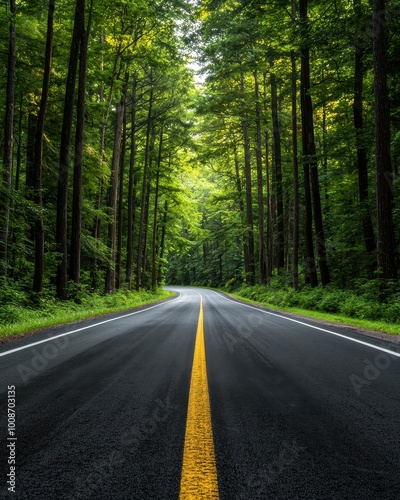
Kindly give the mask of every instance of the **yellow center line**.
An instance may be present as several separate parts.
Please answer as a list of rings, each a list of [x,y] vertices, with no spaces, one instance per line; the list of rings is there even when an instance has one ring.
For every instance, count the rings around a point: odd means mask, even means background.
[[[180,500],[195,499],[219,499],[216,464],[215,458],[208,387],[203,321],[202,297],[200,303],[200,311],[196,339],[190,387],[182,471],[180,487]]]

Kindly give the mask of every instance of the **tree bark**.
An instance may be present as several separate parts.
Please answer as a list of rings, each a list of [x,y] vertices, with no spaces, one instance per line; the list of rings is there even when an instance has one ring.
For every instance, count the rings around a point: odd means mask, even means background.
[[[251,286],[255,283],[254,249],[254,228],[252,206],[252,191],[251,168],[250,147],[247,118],[245,110],[244,109],[242,117],[242,126],[243,142],[245,161],[246,206],[246,224],[247,240],[246,244],[248,253],[248,266],[245,270],[246,274],[246,283]],[[244,76],[242,72],[241,77],[241,91],[244,101],[245,97]]]
[[[307,191],[309,188],[309,179],[311,176],[312,198],[319,264],[322,285],[327,285],[330,281],[329,268],[328,270],[323,224],[318,175],[318,167],[316,157],[312,103],[311,97],[309,93],[310,85],[310,60],[308,42],[304,42],[301,51],[302,60],[301,67],[301,97],[302,119],[302,136],[305,174],[306,192],[306,204],[311,203]],[[308,267],[311,285],[316,287],[317,283],[317,278],[313,252],[311,255],[310,229],[312,222],[307,217],[311,217],[310,208],[306,206],[306,243]],[[300,0],[300,16],[305,29],[308,23],[307,8],[307,0]]]
[[[35,258],[34,265],[33,292],[38,293],[42,293],[43,284],[44,262],[44,230],[42,214],[42,171],[43,149],[43,139],[45,120],[45,115],[49,92],[52,58],[53,32],[53,24],[55,5],[55,0],[49,0],[48,9],[47,32],[44,69],[42,91],[40,106],[37,121],[34,152],[33,175],[34,202],[37,206],[37,215],[35,218],[33,231],[34,235]]]
[[[272,192],[271,179],[271,172],[269,154],[270,156],[269,135],[268,131],[266,131],[265,136],[265,154],[266,162],[265,160],[266,183],[267,207],[267,255],[268,259],[267,272],[268,279],[272,277],[273,266],[274,260],[274,224],[275,204],[275,200]]]
[[[6,100],[4,130],[4,151],[3,162],[2,185],[2,194],[0,198],[0,276],[6,277],[8,269],[7,261],[8,255],[8,242],[12,181],[13,159],[14,131],[15,97],[15,77],[16,55],[16,32],[15,27],[16,5],[16,0],[10,0],[9,4],[11,17],[9,29],[7,69]]]
[[[233,141],[234,156],[235,172],[235,178],[238,197],[238,204],[241,217],[242,224],[245,220],[246,215],[245,214],[245,208],[243,198],[243,192],[241,179],[240,175],[240,171],[238,154],[236,142],[234,138]],[[242,240],[243,248],[243,253],[244,261],[243,259],[245,269],[248,269],[249,265],[249,259],[247,241],[247,239],[244,235]]]
[[[364,67],[363,60],[365,50],[360,36],[356,42],[355,50],[354,71],[354,97],[353,108],[354,124],[356,136],[359,195],[360,205],[362,216],[362,224],[364,243],[367,252],[371,253],[376,251],[376,245],[374,231],[370,211],[368,181],[368,159],[364,136],[363,103],[363,85]],[[360,0],[354,0],[354,5],[357,19],[360,14]]]
[[[272,118],[274,145],[274,172],[276,192],[277,219],[276,224],[277,228],[276,233],[276,252],[278,273],[284,269],[284,218],[283,197],[282,174],[281,134],[280,133],[280,127],[278,115],[278,106],[277,91],[276,78],[274,73],[271,73],[270,79],[271,81],[271,98]]]
[[[153,223],[152,248],[152,278],[151,285],[153,290],[155,290],[157,286],[157,266],[158,244],[158,212],[159,194],[160,174],[162,154],[163,142],[163,126],[161,126],[159,141],[158,156],[157,161],[156,182],[154,200]]]
[[[77,284],[80,282],[81,254],[82,213],[82,186],[83,164],[84,123],[85,119],[85,104],[86,82],[86,76],[88,52],[88,42],[90,34],[93,0],[91,0],[88,16],[87,28],[82,30],[79,55],[79,77],[77,107],[75,147],[73,187],[72,212],[71,237],[70,262],[70,279]]]
[[[153,75],[151,70],[150,77],[150,86],[149,105],[147,117],[147,124],[146,137],[145,150],[144,167],[142,181],[141,207],[139,228],[137,258],[136,281],[136,289],[139,290],[143,285],[143,280],[144,275],[142,267],[144,266],[145,241],[147,232],[146,221],[148,194],[148,183],[150,156],[150,147],[153,107],[153,97],[154,93],[153,82]]]
[[[23,102],[23,94],[21,91],[20,98],[19,107],[18,130],[18,140],[16,160],[15,186],[15,191],[18,192],[19,190],[21,177],[22,155],[22,144],[23,122],[24,117]]]
[[[110,252],[110,262],[107,268],[106,277],[105,292],[110,294],[115,292],[115,283],[116,271],[115,267],[116,261],[116,233],[117,203],[118,179],[120,161],[122,132],[124,112],[126,100],[127,87],[128,81],[126,80],[123,90],[120,102],[118,103],[116,113],[116,120],[113,151],[110,188],[109,189],[108,206],[109,210],[110,220],[108,227],[108,241]]]
[[[268,281],[272,277],[272,273],[274,260],[274,221],[275,205],[271,187],[270,148],[270,140],[268,128],[266,127],[264,138],[265,150],[265,174],[266,196],[266,231],[267,275]],[[267,83],[267,78],[268,74],[265,70],[263,73],[263,86],[264,108],[265,117],[268,115],[267,98],[267,93],[269,86]]]
[[[385,13],[385,0],[373,0],[373,48],[374,70],[375,118],[375,140],[377,215],[377,262],[380,277],[385,280],[397,278],[397,267],[395,245],[395,237],[392,210],[393,206],[392,189],[392,168],[390,146],[390,113],[387,83],[387,41]]]
[[[69,63],[66,87],[63,121],[60,148],[60,160],[58,178],[57,203],[56,234],[56,248],[61,257],[61,261],[57,267],[57,276],[56,281],[57,297],[62,300],[67,299],[67,280],[68,246],[68,214],[67,210],[68,202],[68,183],[70,156],[71,136],[74,104],[75,86],[80,44],[84,27],[85,0],[77,0],[75,10],[74,26],[71,44]]]
[[[168,210],[168,200],[165,200],[164,204],[163,215],[163,220],[161,234],[160,247],[160,251],[158,264],[157,281],[158,286],[161,286],[162,282],[162,275],[163,261],[165,249],[165,244],[167,224]]]
[[[155,129],[155,125],[153,121],[150,134],[149,162],[149,170],[147,178],[146,197],[145,208],[144,212],[143,235],[143,242],[142,246],[143,250],[142,263],[142,267],[140,280],[142,288],[146,288],[146,277],[148,262],[148,249],[149,227],[150,200],[151,196],[151,182],[152,162],[152,157],[154,149]]]
[[[135,219],[136,178],[135,170],[136,154],[136,123],[137,101],[137,76],[134,72],[132,87],[131,119],[130,150],[129,180],[128,189],[128,211],[127,234],[127,250],[126,273],[126,280],[129,290],[132,290],[133,265],[134,259],[134,241]]]
[[[94,219],[92,230],[92,235],[96,243],[96,249],[97,251],[100,245],[100,240],[102,236],[102,219],[97,214]],[[91,260],[91,264],[90,268],[91,274],[91,285],[93,290],[97,290],[99,285],[98,281],[98,265],[97,254]],[[98,190],[96,202],[96,206],[97,212],[100,212],[102,205],[103,200],[104,184],[103,179],[100,179],[98,183]]]
[[[318,286],[318,280],[314,253],[314,249],[312,225],[312,203],[311,196],[310,173],[309,144],[309,129],[308,122],[309,120],[308,113],[309,115],[307,95],[309,87],[308,80],[309,82],[309,51],[308,47],[301,47],[301,106],[302,128],[302,149],[303,157],[304,179],[305,220],[305,240],[306,260],[307,272],[306,279],[312,287]],[[300,0],[300,14],[303,23],[307,23],[307,0]]]
[[[259,278],[260,284],[266,284],[268,280],[267,271],[267,256],[265,236],[265,223],[263,181],[262,147],[261,115],[260,91],[259,90],[258,72],[256,70],[253,75],[254,77],[256,106],[255,105],[256,127],[256,152],[257,174],[258,211],[259,235]]]
[[[292,122],[292,151],[293,173],[293,187],[294,191],[293,198],[293,262],[292,264],[293,288],[298,291],[299,283],[299,276],[298,272],[299,262],[299,182],[298,159],[297,132],[297,75],[295,51],[291,50],[291,57],[292,76],[291,81],[291,100]]]
[[[27,199],[33,199],[34,173],[35,151],[35,145],[37,125],[37,118],[31,113],[29,113],[27,123],[26,155],[26,166],[25,185],[27,189]],[[32,242],[34,239],[34,235],[32,232]]]
[[[124,212],[124,188],[125,166],[126,138],[127,121],[126,112],[126,106],[124,106],[123,124],[122,131],[122,141],[120,159],[118,204],[117,227],[117,239],[116,262],[116,290],[120,289],[122,285],[122,247]]]
[[[102,163],[105,159],[106,151],[106,142],[109,117],[113,102],[115,82],[119,77],[120,73],[118,67],[121,55],[121,45],[119,45],[115,55],[111,79],[107,100],[106,110],[104,114],[100,129],[100,154]],[[100,216],[96,215],[94,220],[92,232],[93,237],[95,238],[97,247],[98,247],[102,232],[102,221]],[[98,263],[96,255],[92,258],[91,269],[91,278],[93,290],[96,290],[98,286]],[[101,211],[104,192],[104,183],[103,179],[100,179],[96,205],[97,207],[97,211]],[[103,80],[100,84],[99,93],[99,99],[103,104],[105,101],[105,88]],[[104,60],[102,55],[101,57],[100,70],[103,75],[104,70]],[[101,43],[105,45],[105,35],[103,29],[100,36]]]

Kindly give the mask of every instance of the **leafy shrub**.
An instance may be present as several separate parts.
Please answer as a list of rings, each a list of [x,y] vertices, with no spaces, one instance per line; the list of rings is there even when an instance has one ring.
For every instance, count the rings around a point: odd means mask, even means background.
[[[22,290],[16,286],[11,286],[6,284],[2,284],[0,288],[0,308],[5,304],[9,305],[13,304],[17,306],[25,306],[29,304],[29,300],[27,294]]]
[[[400,297],[396,296],[393,300],[386,304],[382,305],[382,319],[385,321],[392,323],[400,323]]]
[[[342,304],[345,300],[345,294],[338,291],[334,292],[328,293],[322,297],[318,304],[318,309],[321,311],[331,313],[336,313],[340,312]]]
[[[14,324],[24,319],[24,309],[15,305],[11,304],[4,305],[0,309],[0,324]]]
[[[312,288],[308,286],[302,289],[299,293],[299,306],[306,309],[319,310],[316,306],[323,298],[324,293],[324,289],[321,287]]]
[[[381,307],[379,303],[375,302],[371,302],[366,300],[361,296],[351,295],[342,305],[340,310],[341,314],[352,317],[356,317],[362,319],[377,320],[381,319]]]
[[[244,287],[236,292],[241,297],[280,307],[298,307],[303,309],[344,315],[350,317],[369,320],[382,320],[392,323],[400,323],[400,293],[393,293],[398,290],[393,285],[391,294],[386,303],[379,303],[379,290],[380,284],[379,280],[353,282],[354,290],[346,290],[338,289],[332,286],[311,288],[310,286],[304,286],[297,292],[281,279],[273,279],[269,285],[259,285],[251,287]]]

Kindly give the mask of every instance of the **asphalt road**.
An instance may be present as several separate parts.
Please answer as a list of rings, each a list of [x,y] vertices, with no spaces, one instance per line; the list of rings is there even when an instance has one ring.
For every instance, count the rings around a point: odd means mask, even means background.
[[[282,499],[400,499],[400,349],[395,344],[307,321],[297,321],[234,301],[216,292],[191,288],[174,288],[180,293],[177,298],[119,318],[117,314],[110,320],[98,319],[41,333],[0,347],[0,472],[0,498],[35,499],[179,499],[190,384],[199,319],[200,293],[203,305],[207,377],[219,498],[225,500]],[[15,459],[15,493],[8,491],[9,458]]]

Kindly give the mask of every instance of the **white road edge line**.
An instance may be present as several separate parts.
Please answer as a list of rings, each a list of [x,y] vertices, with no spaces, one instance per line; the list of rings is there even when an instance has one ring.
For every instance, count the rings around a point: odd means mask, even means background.
[[[114,321],[142,313],[169,303],[171,301],[166,301],[159,304],[154,305],[141,310],[130,313],[110,319],[106,320],[90,325],[68,332],[51,337],[23,346],[0,353],[0,357],[6,356],[15,352],[29,348],[62,337],[101,325]],[[179,298],[180,294],[179,295],[174,298]],[[57,326],[63,326],[61,325],[54,325]]]
[[[341,334],[322,328],[312,325],[306,323],[292,318],[266,311],[250,305],[235,301],[219,293],[214,291],[214,293],[228,301],[241,305],[244,307],[250,308],[262,313],[273,316],[306,326],[310,328],[334,335],[356,343],[381,351],[400,358],[400,353],[392,350],[381,347]]]

